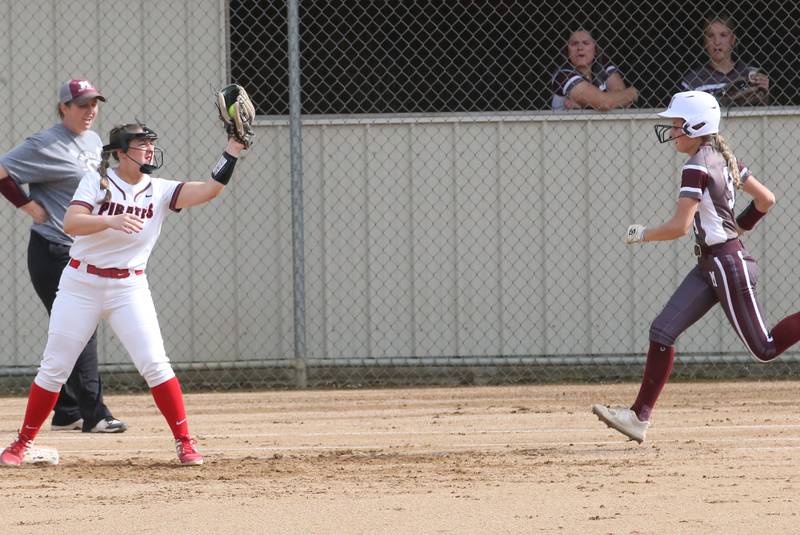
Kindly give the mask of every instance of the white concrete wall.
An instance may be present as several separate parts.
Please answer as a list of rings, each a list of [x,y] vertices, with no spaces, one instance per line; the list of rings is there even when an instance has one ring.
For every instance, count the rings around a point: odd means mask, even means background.
[[[555,117],[549,114],[423,118],[387,118],[352,120],[309,120],[304,127],[308,344],[311,356],[367,357],[477,355],[598,355],[637,354],[646,349],[649,324],[694,262],[691,238],[630,248],[621,241],[628,223],[659,224],[674,211],[683,158],[654,138],[652,113],[624,113]],[[738,155],[783,199],[766,223],[745,240],[761,267],[760,289],[769,317],[776,321],[797,307],[796,243],[791,239],[797,218],[794,173],[798,136],[788,127],[796,116],[795,110],[769,110],[764,118],[742,113],[725,121],[726,136]],[[744,349],[720,312],[714,312],[680,338],[682,353],[740,355]],[[737,210],[749,202],[741,195]]]

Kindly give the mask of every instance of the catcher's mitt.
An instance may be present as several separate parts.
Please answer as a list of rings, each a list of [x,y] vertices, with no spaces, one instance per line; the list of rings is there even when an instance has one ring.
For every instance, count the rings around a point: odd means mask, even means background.
[[[252,146],[254,135],[252,124],[255,117],[255,109],[253,104],[244,88],[236,84],[230,84],[216,94],[216,103],[220,118],[224,123],[229,138],[233,138],[248,149]]]
[[[763,87],[752,84],[748,78],[743,77],[733,81],[719,93],[718,100],[721,107],[742,106],[761,105],[766,104],[767,93]]]

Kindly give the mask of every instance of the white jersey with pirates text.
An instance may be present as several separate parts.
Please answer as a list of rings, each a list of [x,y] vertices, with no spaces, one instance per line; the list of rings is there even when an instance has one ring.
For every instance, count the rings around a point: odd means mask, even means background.
[[[93,215],[114,215],[126,212],[136,214],[144,220],[142,231],[130,234],[110,228],[90,235],[76,236],[70,251],[71,257],[82,262],[101,268],[122,268],[143,270],[160,233],[164,218],[168,210],[179,211],[175,207],[183,182],[153,177],[145,174],[138,184],[130,184],[121,179],[113,169],[109,169],[108,174],[111,197],[110,201],[104,202],[105,190],[100,189],[100,176],[94,172],[87,173],[82,179],[70,204],[80,205],[89,209]]]

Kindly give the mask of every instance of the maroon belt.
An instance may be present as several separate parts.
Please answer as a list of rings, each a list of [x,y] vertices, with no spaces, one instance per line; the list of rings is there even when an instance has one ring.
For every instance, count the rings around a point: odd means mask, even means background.
[[[121,279],[129,277],[132,271],[136,275],[140,275],[144,273],[144,270],[134,270],[118,268],[99,268],[90,264],[86,264],[86,272],[100,277],[117,279]],[[77,269],[81,264],[81,262],[75,259],[70,259],[69,266]]]
[[[719,256],[734,253],[738,251],[744,250],[744,246],[738,238],[735,238],[722,243],[709,246],[697,244],[695,244],[694,249],[695,256],[702,257]]]

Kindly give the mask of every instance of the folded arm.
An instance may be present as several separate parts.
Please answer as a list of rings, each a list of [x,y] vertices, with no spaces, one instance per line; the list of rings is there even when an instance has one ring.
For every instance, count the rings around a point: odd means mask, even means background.
[[[623,108],[629,106],[638,99],[638,91],[632,87],[621,89],[611,89],[608,91],[602,91],[587,81],[581,81],[570,91],[568,97],[573,103],[583,107],[590,107],[599,111],[606,111],[618,108]]]
[[[90,235],[108,229],[118,230],[128,234],[140,232],[142,230],[144,222],[142,218],[131,213],[125,213],[114,215],[93,215],[86,206],[73,204],[68,207],[64,219],[64,232],[69,235],[75,236],[80,235]]]

